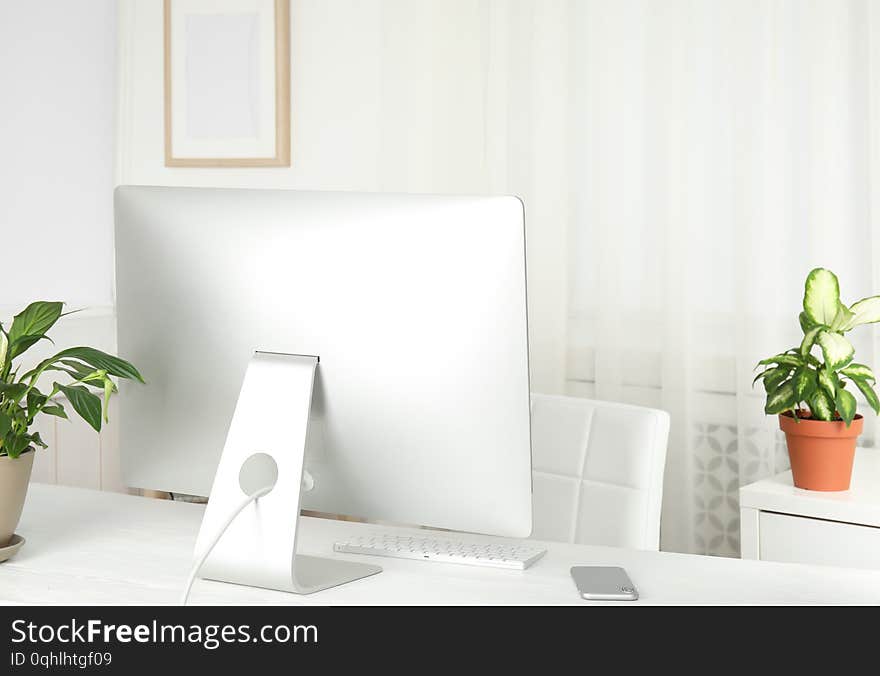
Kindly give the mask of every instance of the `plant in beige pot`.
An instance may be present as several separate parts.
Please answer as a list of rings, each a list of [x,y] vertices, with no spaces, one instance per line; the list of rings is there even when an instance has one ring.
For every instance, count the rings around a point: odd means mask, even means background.
[[[19,357],[38,342],[48,338],[47,333],[62,316],[62,302],[33,302],[14,317],[8,332],[0,322],[0,560],[4,560],[22,545],[24,539],[14,534],[23,508],[36,449],[48,447],[32,427],[37,416],[46,415],[67,418],[65,402],[98,433],[106,420],[109,398],[116,389],[113,377],[144,381],[137,369],[127,361],[90,347],[74,347],[62,350],[23,372]],[[47,392],[41,391],[39,387],[52,388]]]
[[[849,488],[857,439],[863,428],[863,417],[856,412],[857,401],[853,391],[859,391],[875,413],[880,413],[880,400],[874,390],[875,376],[868,366],[854,362],[854,347],[844,335],[857,326],[880,321],[880,296],[867,297],[848,306],[840,300],[839,283],[836,275],[827,269],[818,268],[811,271],[806,280],[800,323],[804,336],[799,346],[759,362],[763,369],[754,380],[762,380],[766,391],[765,413],[779,416],[779,424],[785,434],[795,486],[808,490],[841,491]]]

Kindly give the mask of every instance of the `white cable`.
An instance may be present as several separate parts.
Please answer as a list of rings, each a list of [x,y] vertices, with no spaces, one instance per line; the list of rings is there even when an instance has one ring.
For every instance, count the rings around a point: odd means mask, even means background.
[[[180,600],[180,605],[185,606],[193,584],[198,573],[205,561],[228,528],[241,512],[252,502],[272,491],[273,486],[267,486],[244,498],[230,514],[202,554],[196,561],[193,566],[188,577],[185,588]]]

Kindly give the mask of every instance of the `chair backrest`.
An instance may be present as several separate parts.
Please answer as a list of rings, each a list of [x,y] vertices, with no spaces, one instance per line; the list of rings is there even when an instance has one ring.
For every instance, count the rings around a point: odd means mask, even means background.
[[[659,550],[660,522],[664,470],[669,429],[669,415],[664,411],[623,404],[560,396],[533,394],[531,399],[533,472],[533,538],[574,543],[604,545],[649,550]]]

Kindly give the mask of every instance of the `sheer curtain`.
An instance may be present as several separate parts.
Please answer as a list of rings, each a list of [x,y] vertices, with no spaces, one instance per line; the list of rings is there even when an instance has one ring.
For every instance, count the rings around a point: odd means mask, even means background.
[[[878,10],[869,0],[653,0],[538,2],[491,2],[485,5],[487,28],[487,165],[503,164],[507,173],[492,187],[515,190],[525,197],[534,247],[561,240],[566,249],[555,272],[542,271],[541,291],[552,291],[555,274],[565,277],[564,389],[571,394],[661,407],[672,414],[662,531],[663,549],[721,555],[739,554],[738,487],[788,467],[784,443],[775,420],[763,414],[762,389],[750,387],[755,361],[799,342],[798,314],[806,272],[819,264],[838,272],[845,301],[880,292],[876,227],[878,165]],[[873,327],[856,336],[859,360],[878,366]],[[868,415],[864,442],[872,445],[876,426]]]

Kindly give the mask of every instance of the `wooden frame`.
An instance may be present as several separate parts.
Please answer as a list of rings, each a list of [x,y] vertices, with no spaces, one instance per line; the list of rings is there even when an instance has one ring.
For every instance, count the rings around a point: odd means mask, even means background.
[[[213,158],[191,157],[175,157],[173,153],[172,118],[172,66],[171,53],[172,37],[171,28],[172,0],[164,0],[164,124],[165,166],[172,167],[290,167],[290,0],[274,0],[275,74],[275,157],[219,157]]]

